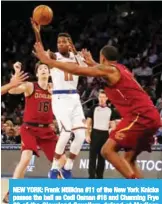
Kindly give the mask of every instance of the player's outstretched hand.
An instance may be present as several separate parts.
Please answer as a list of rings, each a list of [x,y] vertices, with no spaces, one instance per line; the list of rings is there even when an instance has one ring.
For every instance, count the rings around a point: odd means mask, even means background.
[[[49,62],[50,56],[49,58],[49,53],[45,51],[41,43],[40,42],[36,42],[34,46],[35,51],[31,52],[43,63],[48,64]]]
[[[75,47],[71,38],[68,38],[69,44],[69,51],[74,52],[72,53],[77,54],[77,51]]]
[[[92,66],[96,65],[96,63],[93,58],[91,54],[91,52],[86,49],[82,49],[81,53],[83,57],[84,58],[87,65]]]
[[[20,71],[20,72],[12,76],[11,81],[10,79],[10,84],[12,87],[16,87],[23,83],[28,77],[29,77],[27,73],[25,73],[22,71]]]
[[[39,33],[40,31],[41,26],[34,21],[33,18],[30,18],[31,24],[34,31],[34,32]]]
[[[21,62],[16,62],[16,64],[15,62],[13,66],[15,73],[15,74],[19,74],[21,71],[22,66]]]

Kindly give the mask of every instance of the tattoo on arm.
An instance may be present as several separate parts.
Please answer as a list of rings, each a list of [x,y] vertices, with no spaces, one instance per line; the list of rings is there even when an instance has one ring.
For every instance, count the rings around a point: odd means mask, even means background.
[[[100,70],[104,70],[105,69],[105,65],[101,64],[99,64],[94,67]]]
[[[100,64],[98,65],[95,66],[95,67],[100,70],[105,71],[107,71],[107,73],[111,73],[115,71],[116,71],[116,67],[112,65],[108,65]]]

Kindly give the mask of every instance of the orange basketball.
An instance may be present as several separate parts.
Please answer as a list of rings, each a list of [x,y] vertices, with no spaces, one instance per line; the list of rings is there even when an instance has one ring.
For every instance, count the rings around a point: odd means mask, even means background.
[[[33,14],[33,19],[37,24],[42,25],[47,25],[52,21],[53,17],[53,12],[51,8],[45,5],[41,5],[39,6],[38,6],[34,9]]]

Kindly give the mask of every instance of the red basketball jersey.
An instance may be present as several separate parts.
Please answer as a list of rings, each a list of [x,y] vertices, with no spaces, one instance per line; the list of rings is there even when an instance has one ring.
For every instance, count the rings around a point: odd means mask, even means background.
[[[53,122],[53,115],[51,103],[51,94],[47,91],[49,90],[45,90],[40,87],[39,87],[38,83],[33,83],[34,87],[33,94],[25,98],[25,102],[24,119],[23,117],[24,122],[30,122],[44,124],[49,124]]]
[[[153,108],[154,108],[154,106],[149,96],[148,95],[142,88],[134,78],[131,72],[123,65],[119,64],[115,64],[114,66],[120,71],[121,75],[121,77],[118,83],[113,86],[109,87],[107,86],[105,89],[105,91],[109,99],[116,108],[122,117],[123,117],[129,113],[133,112],[134,113],[143,113],[147,111],[148,109]]]

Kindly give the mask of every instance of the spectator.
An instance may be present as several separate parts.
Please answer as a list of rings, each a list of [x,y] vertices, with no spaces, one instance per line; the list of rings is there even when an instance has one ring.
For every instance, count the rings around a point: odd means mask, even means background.
[[[4,143],[9,144],[15,143],[14,137],[15,131],[14,133],[14,128],[9,128],[7,127],[5,131],[5,134],[4,134],[2,139]]]
[[[157,108],[160,112],[162,109],[162,94],[161,92],[161,97],[157,100],[156,105]]]
[[[89,98],[97,98],[98,97],[99,85],[97,83],[92,90],[89,96]]]
[[[134,69],[133,70],[134,75],[138,77],[138,76],[141,77],[150,77],[152,74],[152,69],[149,67],[147,62],[145,61],[144,61],[141,66],[141,67]]]
[[[149,58],[149,62],[151,66],[155,65],[155,64],[158,59],[158,57],[155,50],[153,49],[151,49],[149,55],[148,60]]]

